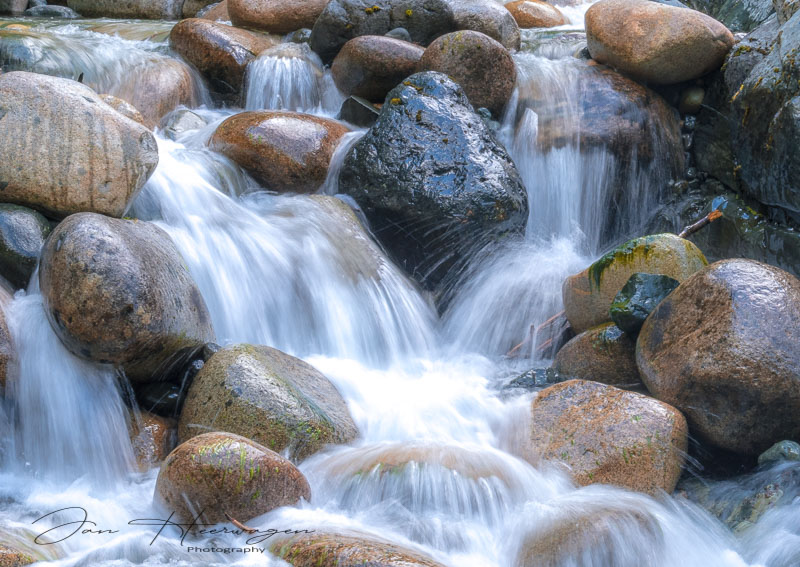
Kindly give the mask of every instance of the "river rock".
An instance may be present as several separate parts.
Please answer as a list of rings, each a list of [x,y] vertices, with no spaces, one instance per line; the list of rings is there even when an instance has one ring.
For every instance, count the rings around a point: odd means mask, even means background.
[[[476,109],[483,107],[488,108],[495,116],[499,116],[513,93],[516,80],[516,67],[510,53],[498,42],[479,32],[467,30],[447,34],[435,40],[425,51],[419,63],[419,70],[436,71],[447,75],[462,87],[469,100]]]
[[[270,552],[290,563],[294,567],[355,567],[359,566],[380,567],[445,567],[422,553],[364,534],[316,532],[309,534],[303,534],[277,540],[270,545]]]
[[[49,222],[40,214],[28,208],[11,204],[1,203],[0,208],[0,271],[16,289],[26,288],[35,269],[44,243],[51,230]]]
[[[343,444],[351,441],[359,434],[344,401],[335,387],[317,370],[301,360],[266,346],[238,345],[222,349],[210,358],[195,378],[186,398],[179,424],[179,438],[185,440],[209,430],[229,431],[248,437],[276,451],[288,451],[291,459],[298,461],[318,451],[328,444]]]
[[[455,29],[453,12],[446,0],[330,0],[314,24],[310,41],[311,48],[319,54],[325,64],[329,64],[346,42],[361,35],[383,35],[396,28],[403,28],[408,31],[413,42],[425,46],[439,36]]]
[[[609,311],[610,317],[621,330],[634,336],[638,333],[646,319],[655,307],[679,285],[678,281],[668,276],[653,274],[634,273],[612,301]]]
[[[390,92],[376,123],[347,154],[339,179],[339,191],[353,196],[368,218],[375,234],[398,263],[427,285],[434,286],[463,258],[471,246],[484,246],[501,234],[523,230],[527,217],[527,194],[511,158],[470,104],[460,87],[442,73],[426,72],[413,75]]]
[[[130,103],[113,95],[107,94],[101,94],[100,97],[105,103],[124,116],[145,126],[145,120],[141,113]]]
[[[471,30],[483,33],[500,43],[509,50],[518,50],[520,46],[520,30],[513,16],[499,3],[493,0],[448,0],[448,3],[453,11],[456,30]]]
[[[258,34],[213,21],[196,18],[181,20],[170,32],[170,46],[195,67],[209,80],[213,89],[222,94],[240,93],[247,65],[263,51],[279,43],[279,39]]]
[[[227,9],[228,0],[223,0],[223,1],[209,6],[199,11],[195,16],[196,17],[213,21],[217,21],[226,22],[230,21],[230,16]]]
[[[557,463],[566,468],[576,483],[586,485],[595,483],[610,484],[654,495],[663,490],[670,494],[677,483],[688,445],[688,430],[685,418],[678,410],[653,398],[595,382],[580,380],[571,380],[542,390],[532,403],[531,451],[541,459]]]
[[[183,0],[68,0],[66,5],[86,17],[93,18],[105,17],[123,19],[181,19]]]
[[[131,416],[130,432],[132,445],[137,462],[141,470],[145,471],[164,460],[167,455],[177,446],[177,422],[173,419],[142,411],[138,418]]]
[[[0,567],[20,567],[32,564],[37,561],[34,557],[21,550],[15,549],[4,544],[0,544]]]
[[[50,323],[65,346],[77,356],[98,362],[120,365],[132,381],[150,381],[178,352],[215,340],[210,317],[203,299],[174,244],[163,230],[148,222],[113,219],[90,212],[69,216],[53,231],[45,244],[40,265],[39,282]]]
[[[340,138],[348,131],[346,126],[333,120],[300,113],[276,111],[250,111],[234,115],[222,122],[209,141],[209,147],[227,156],[245,169],[270,190],[283,192],[312,193],[319,189],[326,179],[329,164]]]
[[[776,443],[771,447],[758,456],[758,465],[763,466],[785,461],[800,461],[800,444],[793,441],[785,440]]]
[[[0,128],[3,132],[0,142],[0,185],[4,201],[28,206],[60,219],[75,212],[90,211],[119,217],[158,164],[158,152],[154,137],[145,127],[123,116],[106,105],[93,90],[75,81],[26,72],[12,72],[0,76]]]
[[[335,58],[331,68],[333,78],[339,90],[346,94],[365,98],[374,102],[383,102],[387,93],[403,80],[414,73],[424,52],[422,48],[411,43],[383,36],[360,36],[347,42]]]
[[[262,30],[276,34],[285,34],[303,28],[309,28],[313,26],[327,4],[329,0],[228,0],[228,9],[233,25],[237,26]]]
[[[66,6],[48,5],[43,6],[38,6],[27,9],[24,14],[30,17],[54,18],[69,19],[76,19],[82,16],[72,9]]]
[[[505,8],[510,12],[520,28],[548,28],[568,24],[569,20],[556,7],[541,0],[516,0],[505,5]]]
[[[336,118],[359,127],[368,128],[372,126],[376,121],[380,113],[378,108],[367,100],[359,97],[350,96],[344,101]]]
[[[0,0],[0,14],[5,14],[18,15],[23,13],[26,9],[28,4],[28,0]]]
[[[574,331],[578,333],[610,320],[609,308],[616,295],[634,273],[649,273],[666,275],[681,282],[707,264],[705,257],[694,244],[673,234],[667,233],[636,238],[607,253],[585,270],[566,279],[561,289],[566,315]]]
[[[585,21],[589,52],[596,61],[610,65],[637,79],[659,85],[679,83],[700,77],[719,68],[733,45],[734,39],[731,33],[723,24],[704,14],[690,9],[678,8],[644,0],[600,0],[586,12]]]
[[[310,488],[304,476],[292,463],[256,442],[234,434],[213,432],[200,435],[181,444],[167,456],[160,468],[155,491],[155,501],[168,511],[175,511],[177,517],[187,521],[202,513],[201,520],[208,523],[227,522],[226,513],[243,523],[278,507],[294,505],[302,499],[310,500]]]
[[[0,395],[5,394],[8,375],[8,370],[12,360],[15,358],[15,351],[13,342],[6,319],[6,311],[8,307],[13,300],[13,290],[10,284],[0,277]]]
[[[611,322],[586,331],[572,339],[558,351],[553,363],[553,368],[560,376],[585,380],[590,380],[623,388],[637,388],[642,386],[635,360],[635,339],[623,332]]]
[[[184,0],[182,7],[182,15],[183,19],[196,17],[198,13],[212,5],[220,3],[217,0]]]
[[[644,383],[656,397],[679,408],[685,413],[694,433],[711,444],[737,453],[756,455],[781,439],[800,438],[800,351],[797,340],[800,335],[800,280],[777,268],[750,260],[735,259],[716,262],[687,279],[651,313],[641,330],[637,344],[637,363]]]

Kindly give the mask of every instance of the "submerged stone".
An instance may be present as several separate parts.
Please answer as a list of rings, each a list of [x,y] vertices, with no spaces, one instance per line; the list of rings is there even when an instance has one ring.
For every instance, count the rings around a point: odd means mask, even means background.
[[[785,440],[777,443],[758,456],[758,464],[762,466],[784,461],[800,461],[800,444],[793,441]]]

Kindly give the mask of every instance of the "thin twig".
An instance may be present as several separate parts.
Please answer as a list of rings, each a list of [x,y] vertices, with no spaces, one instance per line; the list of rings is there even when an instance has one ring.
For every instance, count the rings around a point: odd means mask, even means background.
[[[251,534],[256,533],[258,530],[249,527],[243,524],[232,517],[229,514],[225,513],[225,517],[235,526],[245,532]]]
[[[684,228],[682,232],[678,236],[681,238],[685,238],[694,233],[714,221],[723,216],[719,210],[714,210],[698,221]]]

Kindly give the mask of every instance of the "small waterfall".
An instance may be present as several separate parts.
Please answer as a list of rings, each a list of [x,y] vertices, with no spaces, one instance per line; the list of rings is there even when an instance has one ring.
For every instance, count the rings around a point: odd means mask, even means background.
[[[338,112],[343,99],[333,83],[330,72],[324,70],[320,59],[306,44],[284,43],[267,50],[248,65],[246,80],[246,110],[268,109],[318,113],[333,116]]]
[[[20,455],[25,467],[47,479],[70,482],[86,475],[96,486],[114,485],[134,470],[134,460],[129,437],[127,411],[121,399],[113,369],[78,359],[65,348],[52,329],[46,317],[41,296],[36,289],[35,278],[29,295],[18,296],[7,309],[7,321],[17,352],[6,394],[12,415],[17,419],[16,446],[10,449]]]
[[[247,342],[270,345],[296,355],[322,354],[355,358],[380,364],[398,357],[426,353],[433,344],[434,314],[429,304],[409,280],[387,260],[344,202],[328,196],[272,196],[262,192],[243,195],[239,200],[231,199],[218,169],[219,159],[209,150],[188,150],[181,144],[159,138],[160,164],[140,195],[134,210],[139,218],[159,221],[179,248],[203,294],[210,311],[220,342]]]

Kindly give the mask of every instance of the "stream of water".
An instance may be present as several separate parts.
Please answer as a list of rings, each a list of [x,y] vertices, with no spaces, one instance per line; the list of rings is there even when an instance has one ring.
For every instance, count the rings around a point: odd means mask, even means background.
[[[566,42],[553,33],[526,37],[526,44],[539,46],[515,55],[520,77],[515,99],[497,133],[513,156],[528,190],[531,211],[526,235],[489,258],[476,260],[453,290],[449,310],[439,317],[430,298],[392,264],[336,190],[335,175],[346,151],[338,151],[320,196],[269,195],[232,162],[204,147],[217,124],[235,110],[197,109],[208,125],[170,140],[158,133],[160,163],[130,212],[165,229],[176,244],[206,300],[220,342],[266,344],[303,358],[323,372],[340,390],[361,433],[357,442],[318,454],[299,465],[311,484],[312,500],[248,521],[251,527],[369,533],[424,552],[446,565],[465,567],[516,567],[534,539],[573,525],[585,526],[586,541],[566,550],[554,566],[793,566],[800,563],[797,503],[771,510],[752,530],[736,536],[706,512],[678,497],[655,498],[606,486],[575,487],[564,474],[545,465],[535,467],[519,457],[519,439],[525,436],[531,396],[501,397],[498,386],[510,372],[549,364],[531,355],[511,362],[501,356],[531,328],[560,310],[562,279],[588,265],[606,246],[634,233],[646,220],[647,198],[668,182],[667,166],[657,159],[645,167],[604,147],[585,148],[578,135],[553,148],[538,143],[545,101],[558,102],[558,127],[565,132],[583,120],[579,98],[586,79],[572,54],[583,45],[574,25],[565,27]],[[64,349],[46,321],[35,278],[10,304],[8,320],[19,353],[0,417],[7,431],[0,485],[0,537],[54,560],[54,565],[287,565],[265,555],[190,554],[175,532],[165,532],[153,541],[154,528],[127,525],[128,520],[160,517],[151,504],[157,470],[137,472],[127,433],[128,414],[113,370],[76,359]],[[108,92],[124,88],[129,70],[153,59],[169,58],[162,37],[137,27],[138,40],[99,34],[79,25],[47,26],[29,34],[66,57],[58,63],[66,74],[80,72]],[[285,109],[333,116],[342,99],[314,54],[299,46],[283,46],[254,60],[248,72],[246,109]],[[81,506],[98,527],[120,527],[120,533],[78,536],[50,546],[31,546],[30,538],[58,519],[69,522],[81,513],[73,509],[33,522],[50,511]],[[621,188],[627,198],[610,234],[605,213]],[[385,475],[373,465],[385,459],[412,464]],[[574,24],[583,20],[584,5],[568,10]],[[200,83],[192,105],[209,104]]]

